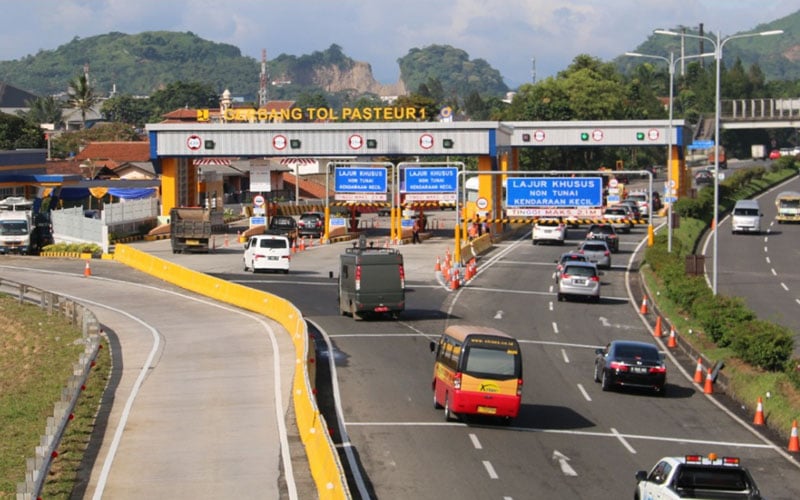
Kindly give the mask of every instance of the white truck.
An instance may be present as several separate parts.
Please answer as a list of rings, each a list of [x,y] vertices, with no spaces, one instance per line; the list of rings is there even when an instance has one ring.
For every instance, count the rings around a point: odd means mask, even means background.
[[[741,466],[739,457],[726,457],[718,458],[716,454],[712,453],[705,457],[698,455],[689,455],[682,457],[664,457],[648,472],[643,470],[636,473],[637,486],[634,495],[635,500],[666,499],[735,499],[762,500],[760,492],[748,470]]]
[[[753,160],[763,160],[767,159],[767,150],[764,144],[752,144],[751,147],[751,156]]]
[[[29,212],[25,211],[16,211],[2,210],[0,213],[0,254],[29,254],[31,247],[31,217]]]

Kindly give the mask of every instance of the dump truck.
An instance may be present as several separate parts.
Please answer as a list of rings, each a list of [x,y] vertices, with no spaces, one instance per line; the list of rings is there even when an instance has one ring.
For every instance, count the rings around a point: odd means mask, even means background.
[[[170,229],[171,245],[173,253],[194,252],[209,252],[212,233],[211,210],[199,207],[182,207],[170,209]]]
[[[719,152],[718,163],[720,169],[727,169],[727,160],[725,148],[722,146],[718,146]],[[715,148],[711,148],[710,152],[708,153],[707,160],[710,165],[715,165]]]

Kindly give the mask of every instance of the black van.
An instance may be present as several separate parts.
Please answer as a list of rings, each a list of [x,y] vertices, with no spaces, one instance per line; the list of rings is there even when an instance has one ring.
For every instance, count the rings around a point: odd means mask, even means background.
[[[340,265],[338,283],[338,294],[339,310],[342,315],[350,315],[357,320],[367,315],[378,314],[387,314],[396,319],[405,307],[405,282],[403,256],[395,249],[381,248],[366,244],[365,238],[360,238],[357,244],[340,255]]]

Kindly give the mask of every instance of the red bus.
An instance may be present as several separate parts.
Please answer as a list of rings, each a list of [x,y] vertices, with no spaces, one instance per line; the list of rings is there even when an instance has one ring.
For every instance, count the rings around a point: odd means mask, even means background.
[[[509,421],[518,415],[521,402],[523,380],[521,351],[516,339],[494,328],[477,326],[454,325],[447,328],[439,340],[430,344],[431,351],[435,353],[432,387],[434,395],[434,406],[438,409],[444,408],[446,421],[468,414],[494,416]]]

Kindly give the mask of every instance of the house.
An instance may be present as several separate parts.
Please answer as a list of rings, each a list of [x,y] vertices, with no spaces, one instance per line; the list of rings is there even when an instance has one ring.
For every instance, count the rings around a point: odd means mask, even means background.
[[[37,99],[38,96],[10,85],[4,82],[0,81],[0,112],[10,114],[16,116],[20,111],[27,112],[29,109],[28,102]]]

